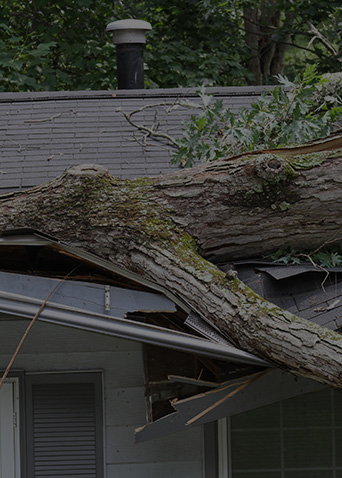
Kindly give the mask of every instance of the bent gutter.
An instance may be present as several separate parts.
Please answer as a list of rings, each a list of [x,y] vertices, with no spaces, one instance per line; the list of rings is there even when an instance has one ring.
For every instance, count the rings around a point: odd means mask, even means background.
[[[211,358],[239,363],[250,364],[267,367],[271,366],[268,362],[249,353],[228,345],[217,344],[182,332],[178,332],[147,324],[141,324],[130,320],[92,313],[86,310],[68,307],[49,301],[38,317],[39,321],[61,325],[131,340],[167,347],[185,352],[203,355]],[[9,316],[29,319],[34,316],[41,305],[41,301],[33,298],[7,292],[0,291],[0,312]]]
[[[135,273],[114,264],[93,254],[74,247],[62,241],[47,235],[39,231],[35,231],[30,229],[22,230],[14,230],[6,230],[1,237],[0,233],[0,245],[20,245],[35,246],[54,245],[58,247],[62,250],[76,257],[87,261],[98,266],[141,284],[149,288],[154,291],[162,294],[175,303],[179,307],[188,314],[192,312],[196,314],[212,329],[217,332],[229,341],[229,337],[227,337],[199,311],[194,307],[188,303],[184,297],[180,297],[172,292],[162,285],[142,277]]]

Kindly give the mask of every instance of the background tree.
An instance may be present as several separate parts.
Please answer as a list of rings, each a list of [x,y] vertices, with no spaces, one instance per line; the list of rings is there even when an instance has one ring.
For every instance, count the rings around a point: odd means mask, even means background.
[[[305,63],[313,63],[317,64],[319,72],[334,71],[339,71],[341,67],[340,32],[341,11],[340,2],[333,1],[329,2],[315,0],[311,1],[301,0],[261,0],[257,2],[245,2],[243,9],[245,36],[245,42],[249,50],[249,56],[247,60],[248,67],[253,76],[252,83],[257,84],[268,84],[273,81],[276,75],[284,74],[286,66],[286,54],[291,64],[291,54],[296,57],[297,67],[292,63],[292,69],[298,73]]]
[[[106,20],[123,9],[116,6],[116,2],[107,0],[63,0],[51,3],[44,0],[36,0],[24,2],[17,0],[5,0],[1,6],[0,37],[0,87],[2,91],[72,90],[93,89],[104,89],[112,87],[115,83],[115,72],[114,68],[115,48],[109,36],[105,31]]]
[[[340,48],[342,8],[337,0],[327,1],[313,0],[261,0],[257,1],[243,0],[182,0],[156,2],[152,0],[116,2],[112,0],[64,0],[54,3],[38,0],[23,2],[19,0],[3,0],[0,9],[0,91],[15,91],[101,89],[115,88],[115,48],[110,35],[105,33],[105,25],[111,21],[129,17],[144,19],[153,24],[153,30],[149,35],[145,58],[147,66],[146,78],[149,87],[161,87],[190,86],[202,84],[221,85],[242,85],[248,83],[262,84],[274,81],[274,75],[282,72],[291,77],[302,71],[308,62],[317,63],[319,72],[340,71],[341,52]]]

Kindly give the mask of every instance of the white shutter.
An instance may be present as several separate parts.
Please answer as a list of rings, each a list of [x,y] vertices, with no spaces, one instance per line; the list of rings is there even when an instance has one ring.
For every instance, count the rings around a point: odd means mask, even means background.
[[[100,471],[98,434],[96,388],[94,383],[76,383],[33,383],[31,390],[31,408],[30,412],[28,446],[29,478],[60,478],[64,477],[71,478],[99,478],[103,475]]]

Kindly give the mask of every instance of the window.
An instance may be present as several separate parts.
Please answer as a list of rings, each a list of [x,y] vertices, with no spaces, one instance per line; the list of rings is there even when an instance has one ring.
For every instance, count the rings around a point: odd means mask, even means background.
[[[36,478],[49,476],[74,478],[103,478],[103,444],[101,374],[95,373],[75,373],[73,374],[39,374],[27,376],[26,381],[27,466],[28,470],[28,478]]]
[[[227,465],[220,474],[222,478],[342,478],[342,393],[330,390],[324,390],[316,393],[307,394],[234,416],[228,420],[227,439],[225,447],[227,461]],[[221,463],[224,462],[224,455],[221,448]]]

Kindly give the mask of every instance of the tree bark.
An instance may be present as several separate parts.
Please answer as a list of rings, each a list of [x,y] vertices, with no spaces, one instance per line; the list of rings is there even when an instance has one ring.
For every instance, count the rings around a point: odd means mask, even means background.
[[[311,378],[338,388],[342,388],[342,336],[290,314],[257,296],[234,276],[227,275],[220,271],[213,262],[260,256],[288,246],[298,249],[313,249],[341,239],[342,219],[341,212],[342,152],[333,150],[342,145],[340,136],[324,142],[293,149],[255,153],[227,160],[219,161],[157,177],[126,180],[111,177],[107,171],[97,166],[73,167],[51,182],[27,191],[3,196],[0,201],[0,227],[2,231],[18,228],[31,228],[44,232],[161,284],[183,299],[222,331],[239,347],[262,357],[274,364],[295,374]]]
[[[291,36],[290,32],[294,19],[294,14],[290,11],[282,12],[283,7],[278,0],[262,0],[259,7],[245,7],[244,15],[245,42],[250,52],[250,55],[247,61],[247,65],[254,78],[251,83],[256,85],[269,84],[273,77],[279,74],[283,74],[284,66],[285,53],[291,42]]]
[[[250,51],[250,55],[247,61],[247,65],[249,70],[255,79],[248,81],[253,84],[259,85],[263,84],[263,78],[260,61],[259,46],[260,29],[259,24],[259,12],[257,7],[246,7],[244,10],[244,18],[245,38],[245,42]]]

